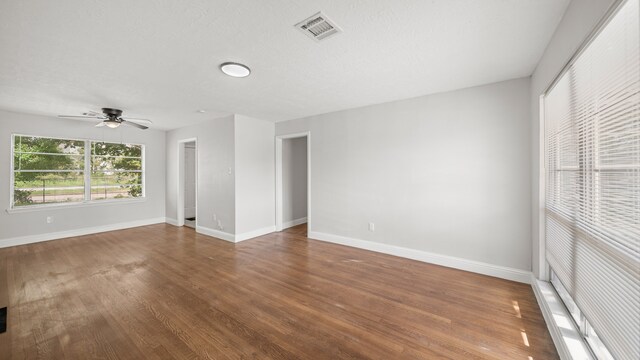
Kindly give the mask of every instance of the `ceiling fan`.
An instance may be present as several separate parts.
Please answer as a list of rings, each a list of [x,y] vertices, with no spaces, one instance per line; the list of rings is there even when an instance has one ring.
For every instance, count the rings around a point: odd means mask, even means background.
[[[98,119],[102,121],[95,126],[98,127],[106,126],[110,128],[118,128],[122,123],[142,129],[148,129],[148,126],[139,124],[138,122],[142,122],[152,124],[152,120],[145,119],[126,117],[121,117],[123,111],[119,109],[107,108],[102,108],[102,114],[91,111],[78,116],[70,115],[58,115],[58,117],[76,119],[80,118],[87,119]]]

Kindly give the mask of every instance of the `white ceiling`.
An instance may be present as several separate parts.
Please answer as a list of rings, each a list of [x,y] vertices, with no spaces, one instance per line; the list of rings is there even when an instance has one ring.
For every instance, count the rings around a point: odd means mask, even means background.
[[[168,129],[188,125],[231,113],[237,113],[276,121],[296,118],[531,75],[570,0],[305,0],[255,1],[247,0],[109,0],[2,0],[0,4],[0,109],[45,115],[76,114],[105,107],[123,108],[128,116],[152,118],[155,128]],[[298,31],[293,25],[321,10],[343,29],[343,33],[318,43]],[[252,76],[242,79],[229,78],[220,72],[217,65],[226,61],[242,62],[251,67]]]

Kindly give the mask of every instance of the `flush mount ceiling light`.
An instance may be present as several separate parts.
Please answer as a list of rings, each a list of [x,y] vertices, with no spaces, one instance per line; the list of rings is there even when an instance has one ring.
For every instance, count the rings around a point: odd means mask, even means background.
[[[227,75],[234,77],[242,78],[243,77],[247,77],[251,72],[249,68],[245,65],[237,63],[231,62],[225,62],[220,65],[221,71]]]

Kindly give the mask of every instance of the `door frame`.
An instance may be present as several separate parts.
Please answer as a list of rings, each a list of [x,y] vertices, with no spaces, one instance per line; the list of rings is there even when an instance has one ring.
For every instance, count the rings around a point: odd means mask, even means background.
[[[276,231],[282,231],[284,222],[283,219],[283,169],[282,165],[283,155],[282,148],[283,144],[283,140],[288,139],[300,138],[307,137],[307,221],[308,231],[310,231],[312,222],[311,203],[311,176],[312,172],[311,155],[311,134],[310,130],[305,132],[293,133],[289,134],[279,135],[275,136],[275,153],[276,151],[275,172],[276,176],[275,183],[276,186],[275,193],[276,198],[275,203],[276,208],[275,213],[275,219]]]
[[[177,201],[177,210],[176,214],[177,218],[177,226],[184,226],[185,222],[185,212],[184,214],[185,198],[184,194],[185,188],[185,163],[184,159],[185,153],[185,147],[186,143],[195,142],[195,201],[196,223],[196,228],[198,225],[198,169],[198,144],[197,137],[191,138],[182,139],[177,141],[177,158],[178,168],[177,195],[176,197]]]

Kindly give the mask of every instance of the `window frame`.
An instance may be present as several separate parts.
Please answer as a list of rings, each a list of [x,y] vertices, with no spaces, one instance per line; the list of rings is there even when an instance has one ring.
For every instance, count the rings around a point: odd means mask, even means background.
[[[537,275],[534,271],[534,278],[549,283],[560,300],[562,307],[566,310],[569,320],[579,335],[582,343],[593,359],[605,359],[612,358],[610,353],[595,331],[582,311],[576,305],[573,298],[567,293],[568,299],[560,293],[567,291],[559,279],[552,281],[555,276],[553,269],[547,260],[546,253],[546,210],[547,206],[546,193],[549,186],[547,180],[546,155],[546,128],[545,119],[546,97],[556,86],[563,77],[597,37],[603,31],[618,12],[629,0],[615,0],[595,26],[552,79],[548,85],[538,97],[538,167],[538,206],[537,239],[538,247],[537,252],[538,258],[536,262],[539,266]],[[600,157],[600,134],[596,130],[594,147],[595,165],[595,172],[600,176],[605,170],[615,170],[632,167],[637,168],[633,165],[602,165]],[[567,299],[579,310],[580,323],[577,322],[567,305]],[[599,199],[594,199],[589,202],[593,204],[598,203]],[[563,351],[561,355],[567,355],[571,356],[570,352]],[[574,170],[566,167],[559,170],[566,171]],[[599,127],[599,121],[594,126]]]
[[[47,136],[18,133],[12,133],[10,141],[10,164],[9,195],[9,205],[7,209],[8,213],[43,210],[55,208],[82,207],[88,206],[109,205],[146,201],[146,148],[145,144],[129,142],[114,142],[84,138],[80,138],[53,136]],[[84,142],[84,167],[82,171],[84,178],[84,200],[75,202],[64,202],[32,205],[20,206],[15,206],[15,145],[16,137],[30,137]],[[140,146],[141,148],[141,185],[142,187],[141,196],[133,198],[91,200],[91,175],[92,143],[126,144]]]
[[[615,360],[604,343],[600,339],[597,333],[593,328],[584,314],[577,305],[560,280],[555,274],[552,268],[550,274],[552,288],[555,290],[561,301],[562,305],[567,310],[569,321],[571,321],[580,335],[587,345],[589,350],[596,360]]]

